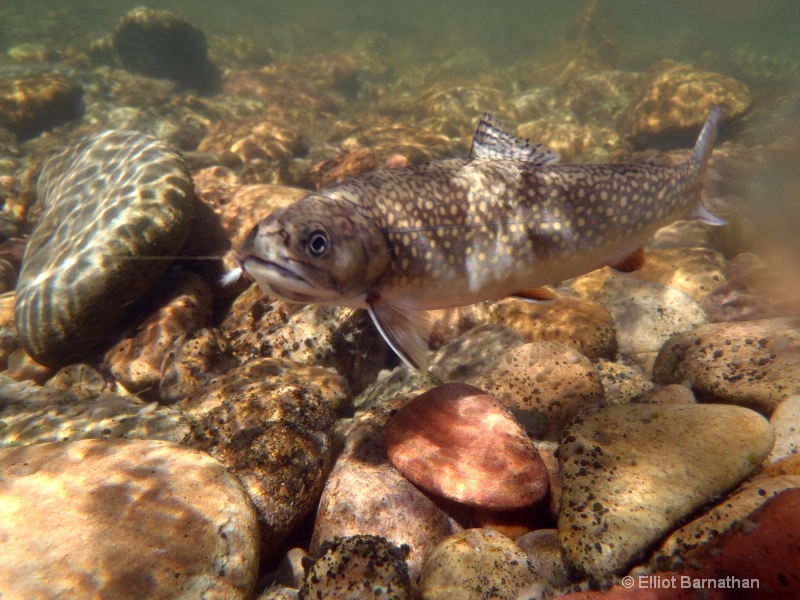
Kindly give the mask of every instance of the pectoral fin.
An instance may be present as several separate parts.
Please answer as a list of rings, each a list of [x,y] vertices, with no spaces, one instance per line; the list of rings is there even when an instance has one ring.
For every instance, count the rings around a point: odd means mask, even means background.
[[[369,306],[368,311],[378,329],[386,341],[399,357],[412,368],[423,373],[427,371],[427,358],[429,334],[430,328],[427,313],[401,303],[378,299],[374,301],[368,301]]]
[[[631,272],[639,270],[644,267],[646,260],[644,247],[642,246],[631,254],[615,264],[611,265],[615,270],[623,272]]]
[[[550,304],[554,302],[557,296],[551,289],[544,287],[540,287],[536,288],[529,288],[515,292],[511,297],[530,302],[533,302],[541,304]]]

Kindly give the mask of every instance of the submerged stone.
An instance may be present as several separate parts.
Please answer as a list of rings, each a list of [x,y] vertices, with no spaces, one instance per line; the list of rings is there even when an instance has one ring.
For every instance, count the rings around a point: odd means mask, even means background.
[[[43,169],[36,188],[43,213],[28,242],[18,283],[15,310],[16,323],[22,345],[37,361],[50,366],[66,363],[103,342],[104,337],[164,271],[187,237],[194,212],[194,195],[190,175],[181,157],[164,143],[150,136],[131,131],[108,131],[85,138],[49,159]]]

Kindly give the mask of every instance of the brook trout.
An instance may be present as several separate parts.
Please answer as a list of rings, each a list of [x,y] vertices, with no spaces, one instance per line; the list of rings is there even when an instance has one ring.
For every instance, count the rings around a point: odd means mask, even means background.
[[[425,370],[428,345],[428,322],[425,311],[459,306],[510,296],[536,301],[552,301],[554,292],[540,288],[611,264],[628,271],[643,266],[643,244],[656,230],[679,219],[697,218],[715,226],[725,223],[702,206],[702,180],[717,133],[720,110],[714,108],[700,134],[691,157],[684,163],[672,166],[655,161],[633,164],[558,164],[555,152],[514,138],[499,127],[488,113],[480,120],[468,157],[369,172],[316,191],[286,208],[274,212],[258,224],[244,241],[239,258],[243,270],[268,294],[290,302],[366,308],[380,332],[396,353],[414,369]]]

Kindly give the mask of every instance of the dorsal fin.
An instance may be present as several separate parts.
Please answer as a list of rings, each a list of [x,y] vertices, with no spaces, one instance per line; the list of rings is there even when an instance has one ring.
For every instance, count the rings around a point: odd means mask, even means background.
[[[516,138],[503,130],[499,124],[495,121],[490,113],[486,111],[479,122],[471,147],[469,158],[489,159],[505,159],[528,163],[537,166],[543,165],[558,161],[558,153],[544,147],[540,144],[530,145],[527,140],[523,141]]]

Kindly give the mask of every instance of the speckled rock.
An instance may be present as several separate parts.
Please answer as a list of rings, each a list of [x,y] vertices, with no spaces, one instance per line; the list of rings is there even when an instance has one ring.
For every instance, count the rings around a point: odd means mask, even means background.
[[[683,248],[679,249],[663,249],[647,252],[645,267],[627,275],[634,279],[659,283],[681,291],[699,304],[716,288],[726,281],[727,266],[724,258],[718,251],[702,248]]]
[[[0,128],[6,129],[16,135],[19,140],[26,140],[67,121],[79,118],[83,115],[83,88],[77,83],[56,74],[43,74],[24,77],[12,77],[0,78]]]
[[[160,276],[188,235],[194,210],[194,194],[188,170],[179,155],[157,139],[132,131],[109,131],[86,138],[53,157],[45,164],[37,186],[38,200],[44,212],[28,243],[18,284],[15,309],[17,326],[22,344],[35,359],[45,364],[64,364],[102,341],[105,335]]]
[[[621,131],[639,141],[647,142],[672,135],[699,131],[710,111],[714,106],[720,106],[724,120],[736,118],[749,109],[752,99],[749,89],[743,84],[723,75],[699,70],[689,65],[663,61],[652,66],[641,78],[639,88],[621,114],[618,122]]]
[[[429,389],[441,383],[427,373],[421,373],[408,367],[404,362],[393,369],[380,371],[374,382],[353,399],[353,407],[357,409],[367,408],[381,405],[398,397],[410,394],[418,394],[422,390]]]
[[[227,372],[235,366],[235,359],[232,355],[227,341],[216,328],[202,328],[180,336],[174,341],[173,348],[165,357],[161,365],[158,395],[164,404],[173,404],[185,398],[200,388],[209,384],[215,378]]]
[[[182,86],[192,88],[201,93],[213,93],[220,88],[220,71],[209,61],[207,43],[204,33],[182,18],[168,11],[139,7],[127,13],[118,23],[113,33],[92,44],[91,53],[94,62],[111,65],[155,78],[171,79]]]
[[[619,404],[633,402],[643,397],[654,389],[654,385],[645,375],[640,367],[627,365],[603,359],[593,360],[593,366],[600,376],[604,391],[604,398],[606,403]]]
[[[564,561],[556,529],[538,529],[517,538],[515,542],[526,554],[530,560],[533,569],[540,577],[544,578],[551,587],[558,588],[569,585],[571,581],[568,568]]]
[[[388,125],[383,123],[361,129],[342,141],[342,147],[346,149],[357,147],[370,147],[380,160],[386,160],[390,157],[398,155],[404,157],[411,164],[452,157],[458,155],[459,144],[449,136],[423,125],[403,124]],[[474,129],[476,119],[486,108],[481,108],[467,120],[461,122],[461,130],[466,132],[462,135],[472,135],[468,131],[469,126]]]
[[[32,598],[96,597],[165,599],[192,596],[223,599],[249,599],[254,587],[258,567],[257,528],[254,510],[237,480],[223,465],[200,451],[165,442],[133,440],[85,440],[77,442],[43,444],[0,450],[0,504],[0,529],[4,559],[0,565],[0,588],[7,597]]]
[[[491,322],[490,313],[491,302],[483,302],[460,307],[428,311],[430,322],[430,349],[438,350],[469,331],[477,327]]]
[[[476,385],[498,399],[514,414],[530,436],[536,439],[560,440],[562,427],[578,413],[603,401],[604,392],[600,377],[589,360],[578,351],[563,344],[552,342],[539,342],[524,345],[505,353],[495,369],[486,376],[476,381]]]
[[[742,525],[743,520],[752,512],[775,496],[787,490],[800,488],[800,455],[793,455],[785,459],[768,465],[754,477],[741,485],[729,496],[704,514],[672,532],[655,552],[652,559],[652,564],[661,569],[675,569],[684,562],[687,553],[709,542],[721,534]]]
[[[800,396],[792,396],[778,404],[770,418],[770,422],[775,433],[775,443],[768,457],[767,462],[773,462],[792,455],[796,455],[800,449]]]
[[[545,579],[536,574],[529,558],[512,540],[494,531],[483,529],[470,529],[453,535],[441,542],[427,558],[419,584],[422,597],[428,600],[448,600],[455,598],[466,600],[489,598],[514,599],[525,589],[538,584],[545,585]]]
[[[589,358],[613,358],[617,349],[617,344],[614,321],[611,315],[605,308],[592,301],[571,296],[559,295],[553,303],[547,305],[508,299],[493,304],[490,308],[490,321],[509,327],[522,336],[526,342],[558,342],[574,348]]]
[[[268,559],[277,550],[277,546],[288,534],[314,507],[324,484],[324,477],[331,464],[331,448],[330,431],[335,417],[330,405],[336,400],[320,393],[329,386],[331,374],[316,368],[326,379],[322,381],[297,382],[298,377],[278,361],[260,361],[232,371],[178,404],[196,419],[186,441],[224,462],[241,480],[257,511],[261,534],[262,559]]]
[[[669,340],[658,355],[654,367],[654,376],[657,383],[683,383],[690,386],[700,401],[729,403],[749,407],[769,415],[779,402],[800,392],[800,333],[786,320],[766,320],[750,322],[710,324],[676,336]]]
[[[281,358],[307,364],[321,365],[337,369],[348,381],[353,391],[359,392],[372,382],[393,355],[373,324],[366,311],[342,307],[288,304],[263,295],[257,286],[253,285],[237,299],[219,328],[230,340],[231,346],[236,355],[244,359],[263,357]]]
[[[478,84],[468,85],[456,85],[446,82],[436,84],[420,93],[418,98],[417,105],[422,115],[429,117],[444,117],[449,126],[441,132],[454,137],[459,136],[471,136],[474,131],[474,123],[489,106],[499,119],[509,118],[513,121],[516,117],[516,108],[500,90],[487,86]]]
[[[670,385],[660,386],[652,392],[639,400],[641,403],[658,404],[692,404],[696,402],[696,399],[690,388],[683,385],[675,384],[668,384]]]
[[[524,340],[517,332],[501,325],[488,323],[473,328],[449,343],[436,354],[430,364],[429,373],[443,382],[465,382],[472,381],[491,371],[507,351],[523,344]]]
[[[325,598],[350,599],[370,598],[392,600],[406,600],[412,598],[411,585],[404,560],[407,549],[394,546],[383,537],[368,535],[359,535],[337,539],[326,544],[320,549],[322,554],[309,568],[305,582],[299,593],[299,599]]]
[[[34,444],[55,441],[72,441],[90,438],[126,438],[151,439],[181,442],[190,430],[189,421],[185,415],[173,409],[146,402],[134,396],[124,396],[108,393],[90,397],[82,397],[70,390],[58,389],[33,385],[29,382],[19,383],[4,376],[0,377],[0,447]]]
[[[286,587],[279,586],[277,587],[271,587],[267,589],[258,596],[256,600],[298,600],[299,596],[299,590]]]
[[[384,430],[384,443],[392,464],[409,480],[430,493],[471,506],[495,510],[512,510],[526,507],[543,498],[548,489],[546,468],[528,437],[504,406],[498,401],[477,388],[462,383],[447,383],[429,390],[407,403],[390,418]]]
[[[202,278],[190,272],[176,272],[166,281],[154,289],[149,302],[153,307],[140,322],[131,325],[132,335],[127,335],[105,353],[105,361],[114,377],[130,392],[140,394],[150,399],[159,399],[158,391],[162,370],[162,364],[178,338],[210,324],[212,308],[211,290]]]
[[[567,427],[558,453],[564,478],[558,527],[559,535],[567,561],[580,573],[596,580],[624,572],[681,519],[699,508],[711,497],[725,493],[756,468],[772,447],[773,435],[767,421],[755,412],[736,406],[708,405],[619,405],[584,412]]]
[[[408,545],[407,567],[412,581],[416,581],[420,576],[424,559],[439,542],[459,529],[430,499],[396,470],[389,461],[383,446],[382,429],[392,410],[396,410],[412,396],[405,396],[358,412],[344,442],[344,447],[327,480],[319,503],[310,550],[311,554],[320,554],[323,543],[341,537],[366,534],[381,535],[397,546]]]
[[[672,288],[656,283],[640,281],[624,276],[611,276],[606,279],[596,301],[609,310],[616,324],[617,336],[620,350],[640,354],[657,352],[671,336],[708,322],[707,315],[700,306],[685,294]]]

